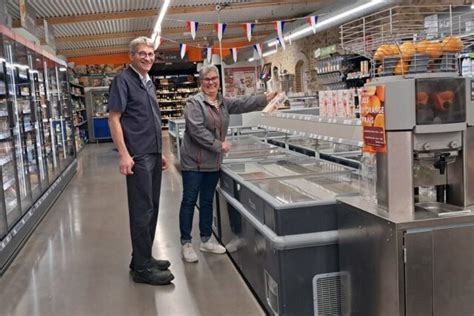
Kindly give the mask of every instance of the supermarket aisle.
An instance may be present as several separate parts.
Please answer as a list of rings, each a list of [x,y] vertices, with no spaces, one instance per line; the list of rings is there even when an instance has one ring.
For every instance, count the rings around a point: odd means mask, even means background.
[[[178,228],[178,209],[181,191],[181,178],[174,167],[163,176],[162,199],[154,252],[155,257],[171,259],[172,271],[176,277],[171,286],[157,287],[134,283],[129,275],[128,268],[130,249],[125,184],[117,169],[117,155],[112,143],[88,145],[80,154],[78,172],[33,234],[14,262],[0,280],[0,315],[187,315],[263,315],[262,310],[226,255],[221,256],[198,253],[199,261],[196,265],[181,261]],[[197,224],[192,234],[198,237]],[[168,149],[166,138],[164,148]]]

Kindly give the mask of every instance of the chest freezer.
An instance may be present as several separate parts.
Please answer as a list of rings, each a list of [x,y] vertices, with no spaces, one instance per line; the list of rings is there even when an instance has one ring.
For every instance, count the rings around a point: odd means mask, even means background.
[[[335,203],[337,197],[358,194],[358,176],[352,172],[342,172],[313,175],[308,175],[297,177],[273,178],[265,179],[244,181],[237,186],[237,197],[241,204],[260,221],[270,228],[278,235],[288,235],[336,229]]]
[[[248,180],[260,180],[272,178],[289,177],[336,172],[351,172],[352,169],[329,161],[303,157],[295,157],[291,159],[269,159],[258,161],[246,161],[242,162],[225,164],[222,168],[221,181],[221,187],[235,197],[236,188],[239,183]]]

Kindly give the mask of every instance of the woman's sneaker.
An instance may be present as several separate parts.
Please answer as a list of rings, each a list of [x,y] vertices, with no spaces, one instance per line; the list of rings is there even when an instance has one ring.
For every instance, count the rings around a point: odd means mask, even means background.
[[[191,243],[185,243],[182,247],[182,256],[184,260],[191,263],[193,262],[197,262],[198,260],[198,259],[197,255],[194,250]]]
[[[200,251],[205,252],[209,252],[217,254],[223,254],[226,252],[226,248],[225,248],[219,244],[210,240],[206,241],[208,242],[201,242],[200,247]]]

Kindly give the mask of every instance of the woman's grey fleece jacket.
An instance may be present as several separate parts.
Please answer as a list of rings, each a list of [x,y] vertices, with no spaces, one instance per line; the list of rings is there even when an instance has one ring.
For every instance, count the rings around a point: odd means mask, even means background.
[[[219,95],[220,107],[216,108],[209,103],[207,96],[201,92],[188,98],[184,111],[186,126],[184,136],[181,147],[181,170],[190,171],[201,171],[206,172],[219,171],[223,157],[222,144],[226,136],[229,123],[229,114],[239,114],[263,109],[268,103],[265,95],[236,98],[227,98]]]

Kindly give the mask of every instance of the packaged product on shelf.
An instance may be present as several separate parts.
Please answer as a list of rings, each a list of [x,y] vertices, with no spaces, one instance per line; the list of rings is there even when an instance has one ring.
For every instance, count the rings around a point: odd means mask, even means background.
[[[326,116],[327,114],[327,100],[326,91],[321,91],[318,93],[319,103],[319,115],[322,116]]]
[[[327,111],[327,115],[325,116],[331,117],[335,117],[335,107],[337,100],[337,91],[332,90],[328,90],[330,91],[327,91],[328,101],[326,111]]]
[[[267,105],[262,111],[262,112],[266,113],[270,113],[275,111],[285,106],[285,103],[288,99],[285,93],[283,92],[279,92]]]
[[[335,109],[335,113],[337,117],[346,117],[346,95],[345,90],[337,90],[336,93]]]
[[[356,117],[355,108],[355,90],[353,89],[350,89],[346,90],[346,110],[347,116],[351,118],[355,118]]]

